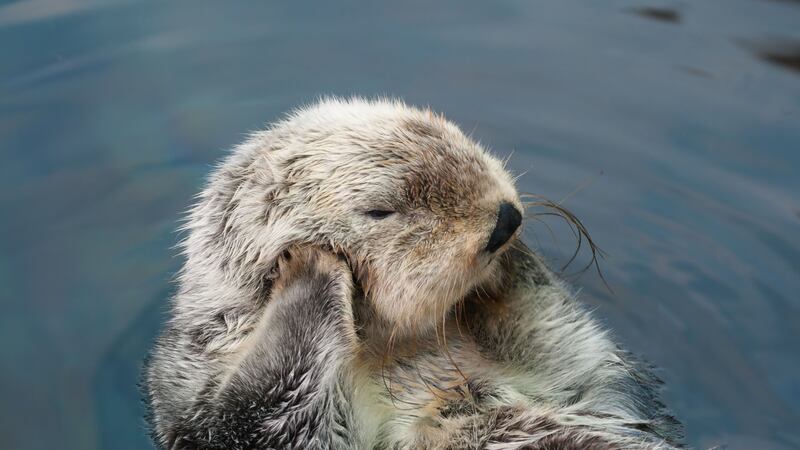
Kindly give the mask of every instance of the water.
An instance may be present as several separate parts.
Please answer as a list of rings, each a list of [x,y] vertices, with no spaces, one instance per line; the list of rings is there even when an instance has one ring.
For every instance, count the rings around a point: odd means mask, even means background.
[[[7,449],[148,449],[136,386],[140,364],[163,318],[172,275],[181,263],[174,250],[176,221],[192,200],[212,162],[250,131],[320,94],[390,94],[444,112],[509,161],[522,189],[558,200],[584,186],[566,200],[608,255],[602,266],[613,294],[590,272],[572,279],[594,311],[624,344],[659,366],[668,384],[665,399],[686,424],[689,444],[701,447],[726,443],[733,449],[784,449],[800,447],[800,363],[796,349],[800,338],[800,73],[791,51],[800,38],[800,5],[792,1],[726,0],[657,3],[674,11],[634,10],[642,2],[553,0],[540,2],[422,2],[397,5],[318,2],[292,5],[76,0],[26,0],[0,4],[0,337],[0,447]],[[528,223],[526,239],[556,263],[573,248],[567,229],[551,221],[558,244],[543,225]]]

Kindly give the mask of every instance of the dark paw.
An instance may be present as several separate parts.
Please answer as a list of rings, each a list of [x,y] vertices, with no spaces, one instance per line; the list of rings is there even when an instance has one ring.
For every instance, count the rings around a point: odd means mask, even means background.
[[[353,316],[353,283],[351,271],[345,261],[333,253],[312,247],[296,247],[285,252],[278,261],[277,274],[271,301],[283,303],[282,314],[285,320],[296,328],[315,327],[325,324],[333,325],[339,336],[355,344],[355,328]]]
[[[295,247],[285,251],[278,260],[278,273],[276,281],[276,288],[283,288],[301,279],[316,277],[323,277],[337,283],[352,284],[352,276],[346,263],[335,254],[313,247]]]

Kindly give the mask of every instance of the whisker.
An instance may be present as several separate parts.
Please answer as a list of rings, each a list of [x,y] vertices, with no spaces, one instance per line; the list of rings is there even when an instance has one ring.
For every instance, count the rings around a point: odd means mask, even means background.
[[[541,219],[535,216],[529,216],[524,218],[534,220],[544,225],[548,230],[551,236],[557,247],[559,247],[560,252],[560,245],[552,228],[548,223]],[[538,247],[540,248],[542,247],[541,243],[538,238],[534,231],[534,238],[536,239]]]
[[[444,344],[444,350],[450,362],[462,378],[465,384],[468,384],[468,379],[461,369],[459,365],[455,361],[450,352],[449,347],[447,343],[446,332],[446,327],[445,322],[447,315],[446,311],[442,318],[442,336]]]
[[[601,176],[605,173],[602,169],[599,173],[593,176],[589,177],[582,183],[571,192],[557,202],[560,206],[564,203],[569,199],[593,183]]]
[[[599,259],[605,258],[606,254],[595,242],[584,225],[577,216],[560,203],[556,203],[540,195],[528,193],[522,193],[520,198],[531,198],[536,200],[532,201],[523,202],[524,208],[543,208],[544,211],[533,212],[525,218],[531,218],[535,220],[539,217],[544,216],[553,216],[561,218],[568,226],[576,240],[576,246],[575,250],[561,269],[561,273],[576,260],[585,241],[591,253],[590,261],[577,273],[582,273],[594,266],[599,277],[608,290],[613,292],[606,280],[600,268]],[[564,198],[562,202],[587,186],[589,182],[586,182],[578,189]]]
[[[512,182],[516,183],[517,180],[526,175],[529,171],[530,170],[526,170],[521,173],[513,176],[512,178]]]
[[[433,388],[429,383],[427,379],[423,375],[419,368],[418,363],[418,358],[414,357],[416,358],[412,358],[417,376],[419,377],[423,384],[432,395],[440,401],[444,402],[446,400],[436,393]],[[442,390],[438,388],[438,386],[437,389]]]
[[[400,410],[411,410],[415,409],[413,403],[397,398],[393,390],[391,377],[388,377],[388,383],[385,371],[387,361],[393,351],[394,342],[399,325],[397,322],[393,327],[391,332],[389,338],[383,360],[381,366],[381,376],[384,386],[388,393],[393,407]],[[398,407],[396,402],[404,403],[407,405],[413,406],[409,408],[402,408]]]
[[[508,163],[514,154],[515,153],[515,149],[512,149],[508,156],[502,161],[502,165],[505,170],[506,168]]]
[[[459,321],[459,318],[463,312],[463,301],[459,301],[456,305],[455,308],[455,312],[454,316],[456,327],[458,331],[460,337],[463,339],[464,335],[461,329]]]

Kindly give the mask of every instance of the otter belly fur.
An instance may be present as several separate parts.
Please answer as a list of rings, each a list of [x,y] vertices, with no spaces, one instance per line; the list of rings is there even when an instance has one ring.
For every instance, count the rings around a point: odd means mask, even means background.
[[[511,178],[498,161],[441,116],[391,100],[329,99],[296,112],[238,147],[215,171],[188,218],[183,248],[186,259],[170,318],[146,366],[143,384],[155,443],[164,449],[371,448],[410,449],[578,449],[635,448],[664,449],[681,447],[681,427],[658,399],[659,380],[641,363],[616,345],[533,251],[519,241],[520,202]]]

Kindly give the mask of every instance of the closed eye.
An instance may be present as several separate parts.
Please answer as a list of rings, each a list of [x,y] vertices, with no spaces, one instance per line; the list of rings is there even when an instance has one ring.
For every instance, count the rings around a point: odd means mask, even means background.
[[[366,215],[374,219],[382,219],[394,214],[394,211],[388,210],[370,210],[365,212]]]

